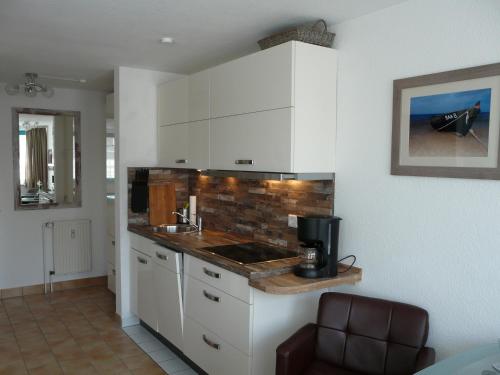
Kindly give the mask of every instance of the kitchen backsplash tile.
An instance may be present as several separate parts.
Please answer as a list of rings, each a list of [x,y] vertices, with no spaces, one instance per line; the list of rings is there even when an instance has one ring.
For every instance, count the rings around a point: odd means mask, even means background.
[[[310,214],[331,215],[333,211],[334,181],[289,181],[255,180],[202,176],[197,171],[181,169],[150,169],[150,182],[174,182],[176,186],[177,198],[177,204],[180,208],[188,199],[189,195],[197,195],[197,212],[203,218],[204,228],[225,232],[235,233],[243,237],[295,249],[299,246],[296,237],[296,230],[288,227],[288,214],[306,215]],[[134,223],[147,223],[147,214],[135,214],[130,211],[129,222]],[[129,167],[129,187],[135,173],[135,169]]]

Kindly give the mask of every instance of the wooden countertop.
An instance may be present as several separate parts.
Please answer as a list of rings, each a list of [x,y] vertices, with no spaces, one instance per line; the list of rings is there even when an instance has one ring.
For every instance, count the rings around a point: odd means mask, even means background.
[[[339,274],[333,278],[310,279],[299,277],[290,272],[283,274],[253,280],[249,280],[249,285],[255,288],[271,294],[294,294],[301,293],[348,284],[354,284],[362,280],[362,270],[356,266],[348,270],[348,266],[340,263],[338,267]]]
[[[249,242],[256,242],[236,236],[220,232],[205,230],[201,233],[170,234],[153,232],[151,227],[142,225],[129,224],[128,229],[129,231],[150,239],[173,250],[188,254],[245,277],[249,279],[249,285],[266,293],[279,294],[293,294],[311,291],[346,284],[353,284],[361,280],[362,272],[360,268],[354,267],[350,270],[334,278],[314,279],[309,279],[297,277],[291,272],[294,266],[302,261],[297,257],[259,263],[243,265],[202,249],[206,247]],[[339,263],[339,270],[344,270],[348,267]]]

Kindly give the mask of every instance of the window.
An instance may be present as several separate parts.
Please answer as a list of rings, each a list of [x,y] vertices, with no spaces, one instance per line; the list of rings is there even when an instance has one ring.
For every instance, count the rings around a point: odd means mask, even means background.
[[[114,179],[115,177],[115,139],[114,135],[107,135],[106,138],[106,178],[109,179]]]

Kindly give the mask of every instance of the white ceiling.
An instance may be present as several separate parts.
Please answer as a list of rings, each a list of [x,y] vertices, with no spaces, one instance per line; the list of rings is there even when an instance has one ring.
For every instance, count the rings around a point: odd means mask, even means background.
[[[330,25],[403,2],[402,0],[136,0],[2,0],[0,7],[0,82],[20,82],[24,72],[35,72],[42,74],[88,79],[88,84],[73,83],[58,81],[45,81],[57,87],[79,87],[91,89],[112,90],[112,69],[118,65],[147,68],[177,73],[190,73],[245,54],[258,50],[257,40],[280,29],[296,24],[322,18]],[[159,38],[167,34],[176,40],[174,45],[163,45],[158,42]]]

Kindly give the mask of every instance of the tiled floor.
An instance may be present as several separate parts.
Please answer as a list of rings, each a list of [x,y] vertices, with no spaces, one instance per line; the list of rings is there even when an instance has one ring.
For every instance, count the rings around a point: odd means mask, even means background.
[[[54,293],[48,297],[39,295],[11,298],[0,301],[0,374],[16,375],[21,374],[137,374],[164,374],[187,375],[196,374],[172,353],[141,327],[137,326],[126,329],[129,336],[120,327],[115,311],[114,296],[103,287],[90,287]],[[153,359],[158,360],[159,366]]]

